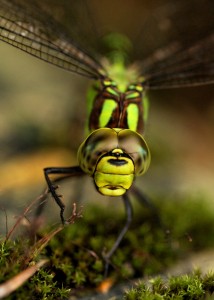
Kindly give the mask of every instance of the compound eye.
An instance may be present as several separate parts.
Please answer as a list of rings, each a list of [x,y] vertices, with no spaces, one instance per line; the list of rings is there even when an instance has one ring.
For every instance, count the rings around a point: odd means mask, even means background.
[[[118,146],[118,138],[117,131],[116,133],[113,129],[107,128],[101,128],[92,132],[80,146],[78,152],[78,161],[81,168],[84,172],[90,175],[93,175],[95,169],[98,161],[100,157]]]
[[[144,174],[148,169],[151,161],[151,157],[149,149],[147,144],[144,138],[139,134],[138,133],[128,129],[123,129],[125,130],[122,130],[118,133],[119,147],[129,154],[129,155],[132,159],[134,163],[135,169],[135,175],[138,176]]]

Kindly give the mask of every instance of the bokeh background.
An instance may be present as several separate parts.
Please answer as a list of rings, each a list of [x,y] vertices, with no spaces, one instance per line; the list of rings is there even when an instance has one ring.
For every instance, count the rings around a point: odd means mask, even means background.
[[[71,166],[77,164],[76,154],[78,147],[83,140],[86,117],[86,93],[91,81],[86,78],[58,69],[0,41],[0,183],[0,192],[1,220],[0,234],[4,234],[6,229],[5,209],[9,226],[14,223],[16,216],[20,214],[26,206],[40,194],[45,186],[43,168],[50,166]],[[149,92],[150,102],[150,112],[145,134],[146,139],[151,149],[152,157],[151,167],[145,176],[137,179],[137,184],[155,201],[156,196],[163,198],[163,203],[169,196],[176,199],[177,195],[181,195],[188,200],[188,196],[201,194],[209,200],[213,210],[214,182],[213,178],[214,170],[214,85]],[[93,53],[96,48],[101,55],[105,50],[101,45],[101,37],[112,30],[127,34],[133,44],[130,61],[144,59],[156,49],[174,40],[182,41],[185,45],[193,43],[213,31],[213,4],[207,0],[202,2],[197,0],[183,1],[136,1],[87,1],[66,1],[49,1],[33,1],[55,17],[84,49],[88,49]],[[71,203],[83,201],[85,210],[91,201],[96,201],[98,205],[120,205],[120,200],[111,199],[107,200],[95,192],[91,178],[87,179],[70,180],[62,189],[67,209],[71,209]],[[58,222],[58,206],[49,198],[46,209],[47,221]]]

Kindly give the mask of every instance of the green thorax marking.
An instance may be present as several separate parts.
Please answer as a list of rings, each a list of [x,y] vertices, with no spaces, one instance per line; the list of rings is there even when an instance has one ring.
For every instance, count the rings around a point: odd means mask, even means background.
[[[89,130],[90,132],[99,128],[105,128],[103,127],[114,128],[129,129],[134,131],[141,132],[143,131],[144,127],[146,105],[146,101],[144,99],[144,93],[143,88],[141,84],[134,84],[128,85],[125,91],[121,91],[115,81],[108,79],[106,79],[100,83],[97,83],[90,92],[90,102],[92,103],[89,118]]]
[[[89,121],[88,126],[89,132],[97,129],[106,127],[111,128],[115,128],[130,129],[141,133],[144,129],[144,124],[147,118],[148,110],[148,102],[144,95],[144,91],[141,83],[138,83],[139,76],[138,71],[136,66],[131,66],[127,68],[127,53],[131,47],[130,41],[123,36],[117,34],[113,34],[106,37],[105,43],[106,41],[110,49],[108,59],[101,61],[109,77],[101,81],[96,82],[93,87],[89,90],[87,100]]]

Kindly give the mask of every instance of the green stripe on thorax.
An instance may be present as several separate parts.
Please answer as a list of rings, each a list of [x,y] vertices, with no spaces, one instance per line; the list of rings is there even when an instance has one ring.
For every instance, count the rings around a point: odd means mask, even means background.
[[[136,131],[139,118],[143,118],[143,123],[147,119],[148,111],[148,102],[146,98],[141,99],[141,103],[133,103],[135,99],[141,97],[143,92],[143,88],[141,84],[131,84],[138,82],[138,72],[136,67],[132,66],[127,68],[126,65],[127,49],[130,48],[130,41],[123,37],[122,35],[113,35],[107,37],[109,45],[111,45],[111,50],[108,56],[110,60],[104,59],[102,63],[109,77],[101,81],[96,82],[89,90],[87,96],[88,116],[90,116],[89,127],[90,128],[88,132],[98,128],[107,127],[115,124],[115,119],[117,122],[116,127],[121,124],[127,127],[132,130]],[[119,119],[123,120],[122,124]],[[117,112],[119,108],[120,113]]]

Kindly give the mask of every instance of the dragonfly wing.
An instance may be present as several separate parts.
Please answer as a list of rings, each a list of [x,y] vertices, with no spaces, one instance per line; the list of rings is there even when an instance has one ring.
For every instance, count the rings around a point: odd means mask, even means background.
[[[166,4],[157,6],[156,11],[152,11],[150,16],[137,37],[136,46],[137,52],[135,58],[139,61],[144,60],[140,63],[136,64],[143,78],[142,80],[146,88],[151,89],[168,88],[206,84],[214,82],[214,20],[213,16],[214,12],[214,2],[210,0],[205,0],[183,1],[179,0],[169,1],[160,1]]]
[[[62,68],[88,77],[97,79],[101,78],[105,75],[102,66],[93,58],[83,50],[79,48],[66,32],[66,29],[60,24],[50,15],[40,7],[36,2],[34,3],[26,1],[18,1],[14,0],[10,1],[4,0],[0,0],[0,40],[4,41],[43,60]]]
[[[198,85],[209,84],[214,83],[214,34],[212,34],[203,39],[196,44],[188,48],[182,48],[178,41],[165,48],[155,51],[151,57],[141,63],[141,70],[143,70],[143,84],[145,88],[152,89],[168,88]]]

